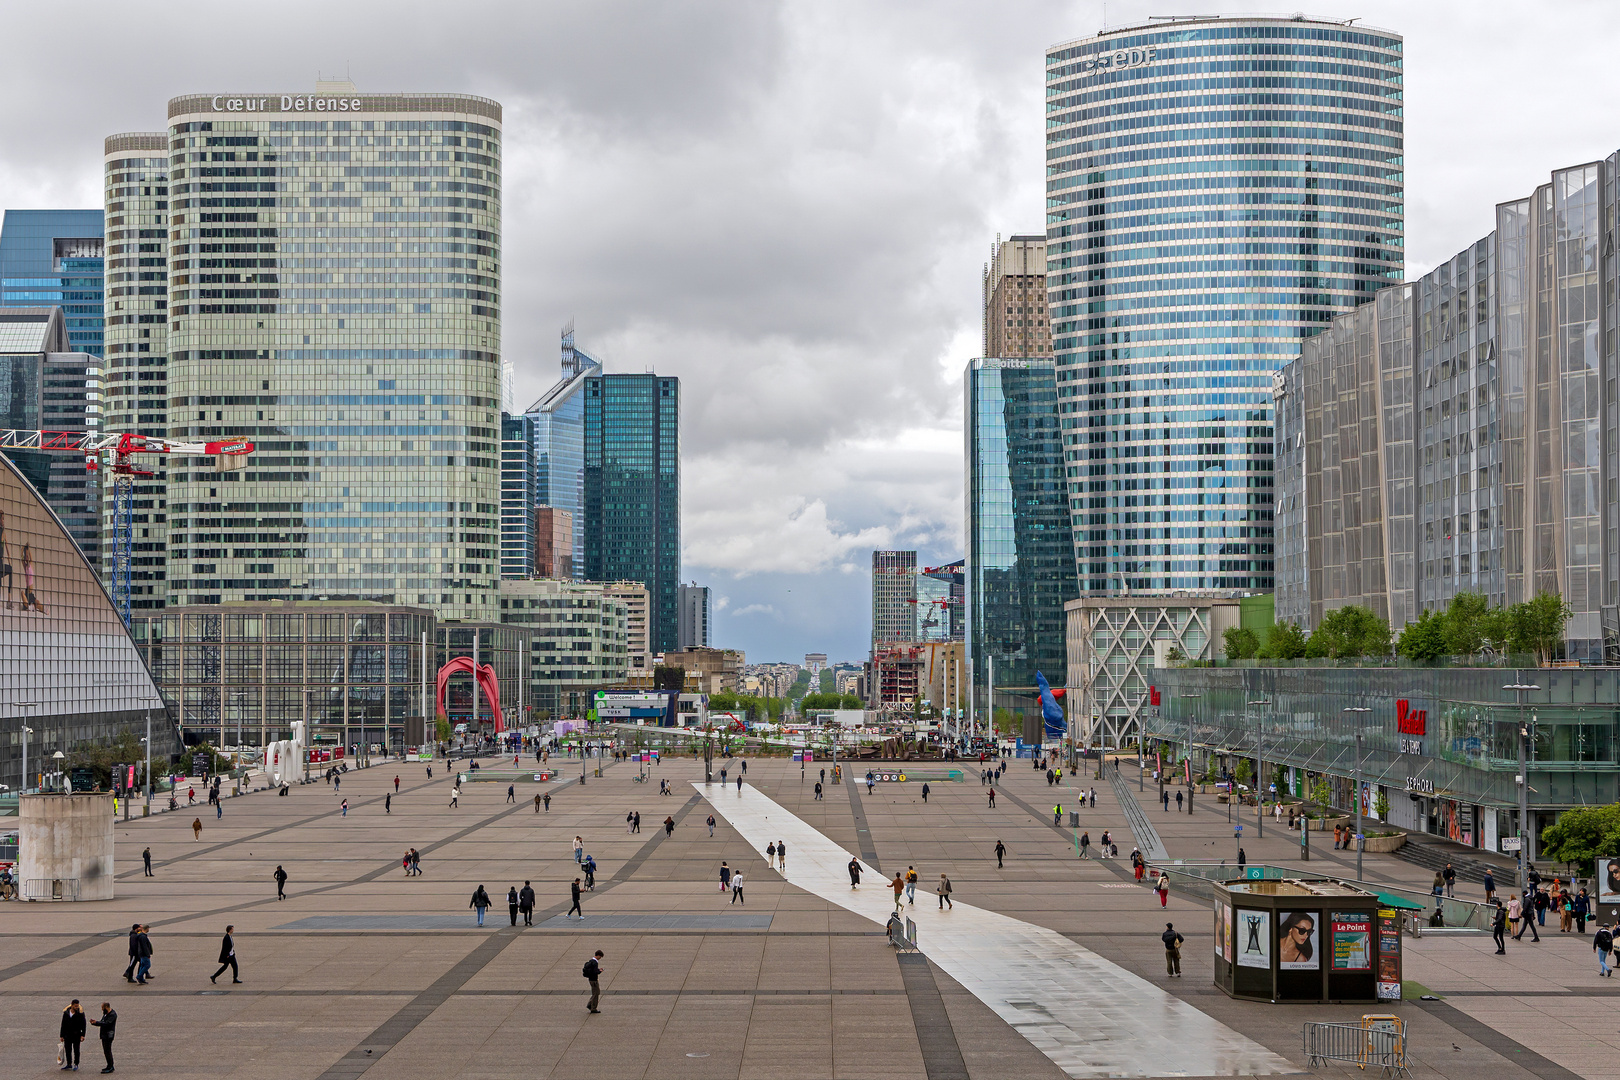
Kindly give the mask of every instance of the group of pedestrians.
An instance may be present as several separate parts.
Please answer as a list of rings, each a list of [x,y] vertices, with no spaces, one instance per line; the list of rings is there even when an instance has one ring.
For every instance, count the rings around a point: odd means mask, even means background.
[[[82,1041],[87,1037],[89,1026],[95,1026],[98,1030],[106,1065],[101,1071],[105,1074],[114,1072],[113,1042],[115,1038],[117,1015],[110,1002],[101,1002],[101,1013],[99,1019],[89,1019],[84,1012],[78,999],[73,999],[63,1012],[59,1028],[60,1048],[58,1058],[64,1071],[77,1071],[80,1066],[80,1053]]]
[[[916,887],[919,881],[919,876],[913,864],[903,875],[897,871],[891,884],[894,896],[895,911],[899,912],[906,906],[914,906]],[[941,873],[940,879],[935,888],[939,909],[945,910],[954,908],[952,900],[953,885],[946,874]],[[858,886],[858,861],[852,858],[852,887]]]

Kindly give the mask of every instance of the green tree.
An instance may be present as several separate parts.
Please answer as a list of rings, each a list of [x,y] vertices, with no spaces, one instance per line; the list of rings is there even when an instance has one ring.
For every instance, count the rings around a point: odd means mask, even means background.
[[[1259,648],[1259,639],[1253,630],[1241,627],[1231,627],[1224,631],[1223,638],[1225,655],[1228,660],[1250,659],[1255,656]]]
[[[1461,592],[1452,597],[1445,611],[1443,623],[1443,636],[1446,652],[1451,655],[1470,656],[1482,651],[1484,640],[1480,625],[1481,621],[1490,609],[1486,597],[1479,593]]]
[[[685,685],[685,671],[683,667],[672,665],[657,665],[654,670],[653,677],[653,686],[655,690],[666,692],[683,692]]]
[[[796,701],[801,699],[810,692],[811,684],[811,677],[809,671],[801,668],[788,693],[788,699]]]
[[[1549,860],[1576,864],[1578,871],[1584,875],[1594,870],[1595,860],[1620,853],[1620,803],[1603,806],[1587,806],[1564,811],[1555,823],[1542,833],[1541,846],[1543,856]]]
[[[1332,787],[1324,776],[1309,787],[1309,797],[1312,802],[1323,807],[1330,807],[1332,798]]]
[[[1250,784],[1253,773],[1250,760],[1242,757],[1239,761],[1234,772],[1234,777],[1237,783],[1246,786]]]
[[[138,739],[131,730],[126,728],[118,733],[117,738],[105,743],[81,742],[68,751],[65,757],[65,772],[75,768],[88,768],[93,771],[95,785],[104,790],[111,788],[112,767],[119,764],[130,764],[144,762],[145,752]],[[50,762],[46,759],[45,766],[50,766]]]
[[[1480,635],[1485,646],[1500,657],[1506,656],[1512,633],[1512,621],[1508,610],[1504,608],[1494,608],[1484,613],[1479,620]]]
[[[1534,653],[1539,663],[1548,663],[1563,646],[1566,624],[1573,612],[1569,604],[1558,594],[1544,592],[1527,601],[1513,605],[1508,612],[1510,627],[1510,649],[1515,652]]]
[[[1388,623],[1366,608],[1356,605],[1350,605],[1329,611],[1306,644],[1306,655],[1312,657],[1347,658],[1366,656],[1387,656],[1390,652],[1390,632]]]
[[[448,742],[452,736],[453,730],[448,717],[443,714],[439,714],[435,719],[435,732],[438,742]]]
[[[820,672],[819,685],[819,691],[822,693],[830,693],[835,691],[835,677],[832,669],[824,669]]]
[[[1269,631],[1266,647],[1259,655],[1276,659],[1297,659],[1306,656],[1306,638],[1298,626],[1285,620],[1276,622]]]
[[[1373,800],[1373,810],[1378,819],[1383,822],[1387,822],[1390,808],[1390,805],[1386,795],[1381,789]]]
[[[1396,646],[1397,652],[1406,659],[1422,662],[1432,662],[1446,655],[1444,618],[1431,610],[1424,610],[1416,622],[1407,624],[1402,631]]]

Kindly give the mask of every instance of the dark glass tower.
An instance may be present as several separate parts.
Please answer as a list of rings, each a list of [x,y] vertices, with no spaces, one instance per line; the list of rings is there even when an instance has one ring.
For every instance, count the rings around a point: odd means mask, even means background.
[[[64,313],[69,351],[102,356],[104,335],[104,272],[103,211],[97,210],[6,210],[0,229],[0,307],[39,307],[60,306]]]
[[[967,568],[968,646],[975,687],[981,701],[993,656],[996,687],[1032,687],[1038,669],[1056,686],[1065,681],[1066,664],[1064,603],[1077,595],[1058,416],[1055,364],[1051,359],[980,359],[970,362],[966,376],[967,456]]]
[[[587,377],[584,390],[584,568],[587,581],[642,581],[649,591],[648,644],[651,651],[674,651],[678,646],[678,587],[680,583],[680,510],[679,379],[653,375],[607,374]]]

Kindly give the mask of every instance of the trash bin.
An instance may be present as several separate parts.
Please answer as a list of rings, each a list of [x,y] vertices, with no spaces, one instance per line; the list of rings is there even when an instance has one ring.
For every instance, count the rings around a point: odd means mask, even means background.
[[[1072,828],[1078,828],[1080,824],[1080,815],[1075,811],[1069,811],[1069,823]]]

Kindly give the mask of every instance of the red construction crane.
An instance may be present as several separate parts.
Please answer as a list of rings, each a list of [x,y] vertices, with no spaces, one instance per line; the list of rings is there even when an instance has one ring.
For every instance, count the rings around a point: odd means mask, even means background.
[[[130,458],[142,454],[167,454],[215,457],[215,471],[226,472],[245,468],[246,456],[254,452],[254,444],[244,440],[185,442],[132,434],[83,431],[59,431],[0,429],[0,449],[84,454],[87,471],[98,472],[103,454],[110,455],[114,500],[114,552],[112,589],[115,606],[127,627],[130,619],[130,572],[132,488],[135,478],[150,478],[156,473],[137,467]]]

